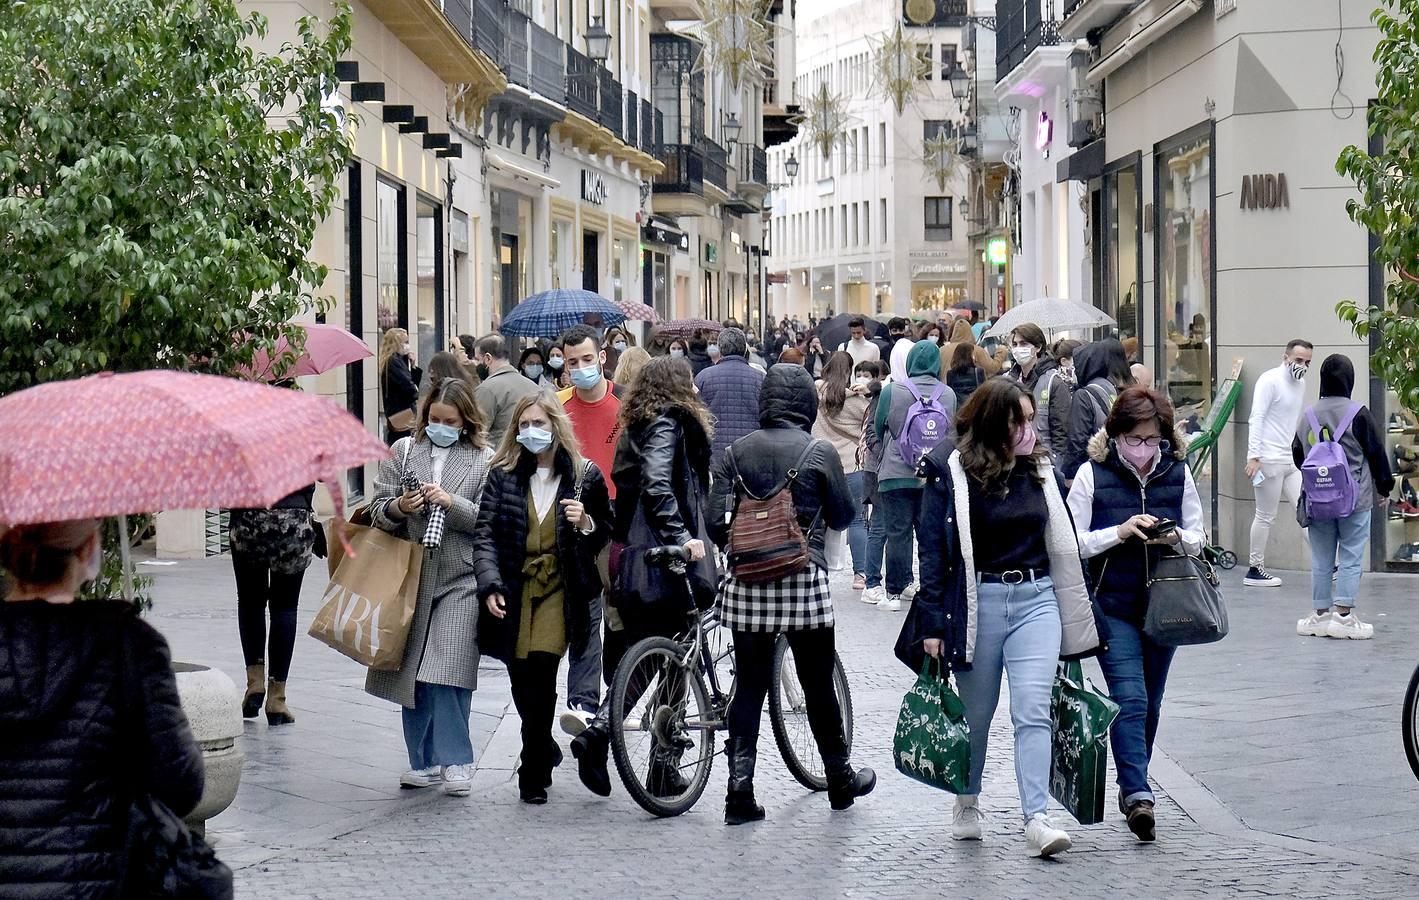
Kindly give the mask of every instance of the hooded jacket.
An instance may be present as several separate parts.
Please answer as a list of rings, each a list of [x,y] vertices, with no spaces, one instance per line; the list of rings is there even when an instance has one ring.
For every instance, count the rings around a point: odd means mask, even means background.
[[[1100,341],[1079,348],[1074,354],[1077,388],[1073,394],[1069,413],[1068,438],[1062,469],[1064,477],[1072,480],[1078,470],[1088,459],[1089,441],[1104,427],[1119,390],[1109,378],[1109,349]]]
[[[712,540],[722,548],[727,547],[732,515],[739,499],[736,471],[745,491],[765,499],[786,482],[788,471],[798,462],[808,444],[813,444],[790,487],[799,523],[809,543],[810,557],[820,567],[826,568],[824,549],[826,529],[846,529],[856,515],[856,507],[837,452],[829,442],[813,438],[809,432],[817,416],[818,398],[812,377],[799,365],[777,364],[766,374],[759,401],[759,430],[736,441],[714,464],[711,490],[706,515]]]
[[[1394,490],[1395,482],[1382,435],[1369,409],[1362,405],[1339,442],[1345,451],[1348,465],[1356,480],[1356,513],[1373,508],[1378,497],[1388,496]],[[1306,412],[1313,412],[1322,430],[1334,434],[1354,403],[1352,396],[1355,378],[1353,365],[1348,358],[1338,355],[1328,356],[1321,366],[1320,381],[1320,400]],[[1318,440],[1311,427],[1308,415],[1303,415],[1297,427],[1292,447],[1293,458],[1298,468],[1302,466],[1306,456]]]
[[[204,783],[203,759],[182,710],[167,644],[127,603],[91,601],[60,605],[41,601],[0,602],[0,814],[0,896],[23,898],[108,898],[120,895],[128,812],[135,790],[151,793],[180,817],[196,808]],[[138,683],[130,692],[123,681],[128,670]]]
[[[905,385],[895,383],[883,388],[874,417],[874,429],[883,446],[878,474],[878,492],[902,489],[920,488],[922,484],[913,467],[906,463],[897,447],[897,439],[905,425],[907,414],[916,399]],[[932,341],[920,341],[913,346],[906,360],[907,375],[925,399],[939,386],[943,389],[940,401],[953,423],[958,405],[955,393],[939,380],[939,347]],[[954,443],[954,430],[944,438],[947,443]]]

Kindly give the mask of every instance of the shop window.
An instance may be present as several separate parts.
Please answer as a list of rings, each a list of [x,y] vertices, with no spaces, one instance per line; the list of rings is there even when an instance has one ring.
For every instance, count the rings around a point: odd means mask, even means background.
[[[625,282],[628,269],[625,258],[626,252],[626,243],[620,239],[615,239],[613,243],[612,270],[613,299],[618,302],[628,299]]]
[[[1118,322],[1118,337],[1124,341],[1138,341],[1142,335],[1139,305],[1139,268],[1141,228],[1139,170],[1136,158],[1133,162],[1106,172],[1104,178],[1104,189],[1106,197],[1106,266],[1102,308]]]
[[[393,328],[408,327],[408,286],[405,276],[407,269],[407,249],[405,191],[403,186],[381,177],[376,180],[376,251],[377,325],[381,341],[385,332]],[[421,364],[427,360],[421,358],[415,361]]]
[[[561,243],[565,228],[560,221],[553,221],[551,228],[549,247],[549,262],[552,286],[554,289],[562,287],[561,257]]]
[[[363,212],[361,186],[361,167],[357,161],[349,166],[347,174],[348,181],[345,202],[345,284],[344,323],[346,330],[363,340],[364,327],[362,261]],[[364,386],[365,365],[363,361],[344,367],[346,382],[346,402],[348,411],[363,423],[365,419]],[[347,499],[352,503],[363,498],[365,491],[365,471],[362,465],[348,470],[346,487]]]
[[[925,239],[929,241],[952,241],[952,197],[925,197],[924,204]]]
[[[415,325],[410,334],[418,348],[418,358],[427,370],[427,361],[444,348],[443,293],[444,283],[444,230],[441,204],[419,195],[416,202],[416,290]]]

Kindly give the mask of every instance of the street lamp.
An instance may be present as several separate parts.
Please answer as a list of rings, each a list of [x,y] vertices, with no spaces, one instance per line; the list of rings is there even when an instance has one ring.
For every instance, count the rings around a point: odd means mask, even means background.
[[[790,155],[784,164],[784,169],[786,174],[790,180],[795,179],[799,171],[800,164],[791,150]]]
[[[970,90],[970,77],[963,66],[956,65],[949,78],[952,95],[958,102],[963,102],[968,99]]]
[[[730,112],[722,125],[722,132],[727,143],[732,144],[737,144],[742,128],[736,112]]]
[[[604,25],[603,16],[593,16],[589,27],[584,36],[587,49],[587,56],[596,62],[603,63],[609,59],[611,36],[607,31]]]

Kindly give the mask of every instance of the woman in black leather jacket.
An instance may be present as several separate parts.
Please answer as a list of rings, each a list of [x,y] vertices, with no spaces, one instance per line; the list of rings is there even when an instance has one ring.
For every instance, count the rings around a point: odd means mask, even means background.
[[[728,764],[730,768],[725,820],[732,825],[763,819],[765,811],[754,800],[753,779],[762,709],[770,687],[776,638],[781,631],[787,635],[805,694],[810,725],[825,765],[831,808],[844,810],[875,787],[875,775],[870,769],[852,770],[832,674],[836,657],[833,607],[824,554],[826,529],[845,529],[856,516],[856,506],[834,445],[809,435],[818,412],[818,396],[811,375],[801,366],[780,363],[771,368],[762,383],[759,407],[760,429],[734,442],[715,464],[707,516],[713,541],[727,547],[740,493],[766,500],[788,484],[799,525],[808,542],[809,562],[803,572],[770,582],[744,582],[731,573],[720,592],[720,622],[733,632],[736,664],[735,693],[729,711]]]

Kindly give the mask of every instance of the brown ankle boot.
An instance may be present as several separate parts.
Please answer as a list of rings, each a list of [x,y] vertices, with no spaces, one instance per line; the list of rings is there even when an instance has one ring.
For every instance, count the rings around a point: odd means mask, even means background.
[[[242,704],[242,714],[244,718],[254,718],[261,709],[265,694],[265,667],[263,662],[254,665],[246,666],[247,684]]]
[[[269,684],[269,693],[266,700],[265,707],[268,724],[272,726],[286,724],[292,724],[295,720],[286,704],[286,682],[272,680]]]

